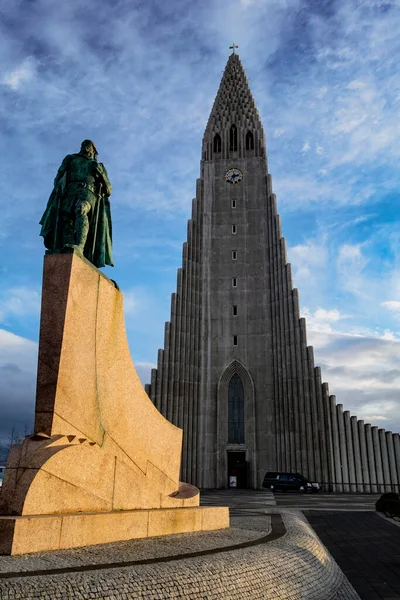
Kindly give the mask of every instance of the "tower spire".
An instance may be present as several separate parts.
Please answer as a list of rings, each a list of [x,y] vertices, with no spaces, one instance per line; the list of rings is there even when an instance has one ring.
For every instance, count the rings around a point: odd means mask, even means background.
[[[238,144],[236,149],[238,157],[246,157],[246,136],[250,135],[256,143],[252,143],[253,156],[265,156],[265,137],[262,125],[249,84],[246,74],[239,57],[235,50],[238,46],[234,44],[230,47],[233,51],[228,59],[215,100],[212,108],[203,139],[203,159],[210,160],[217,158],[213,149],[220,150],[220,157],[226,158],[231,155],[230,130],[233,125],[237,131]]]

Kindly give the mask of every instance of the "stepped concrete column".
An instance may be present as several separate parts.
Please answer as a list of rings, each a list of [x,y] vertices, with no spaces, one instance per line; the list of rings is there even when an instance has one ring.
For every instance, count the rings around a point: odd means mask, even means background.
[[[284,241],[281,236],[278,241],[277,252],[278,295],[280,318],[280,338],[282,353],[282,369],[283,391],[283,411],[284,425],[283,436],[285,445],[284,462],[287,470],[291,472],[291,438],[289,412],[291,407],[290,402],[291,397],[288,380],[289,376],[288,363],[289,363],[288,350],[288,345],[286,339],[287,325],[286,320],[284,282],[283,277],[286,260],[285,254]],[[277,225],[280,230],[280,220],[277,219]]]
[[[168,383],[167,394],[167,412],[166,417],[168,421],[173,422],[173,404],[174,390],[173,386],[174,376],[174,359],[175,351],[176,329],[176,306],[177,302],[175,292],[171,296],[171,304],[170,327],[170,347],[169,354],[170,362]]]
[[[336,482],[336,473],[334,461],[333,441],[332,422],[330,406],[330,402],[329,389],[328,383],[322,383],[322,390],[323,406],[325,417],[325,434],[327,453],[329,480],[330,484],[329,491],[334,491]]]
[[[329,489],[329,473],[328,456],[326,444],[326,436],[327,430],[325,420],[325,416],[323,403],[321,371],[320,367],[314,367],[314,378],[318,416],[318,431],[320,443],[321,471],[322,480],[324,483],[325,489]]]
[[[165,323],[164,344],[164,378],[162,384],[162,391],[161,412],[163,416],[167,417],[168,387],[169,374],[170,366],[170,357],[169,359],[170,351],[170,323],[169,321]]]
[[[306,428],[306,438],[308,461],[308,478],[314,478],[315,472],[315,468],[313,448],[313,436],[312,415],[311,400],[309,384],[309,380],[307,376],[308,369],[307,356],[307,346],[306,323],[304,318],[300,318],[301,336],[302,364],[302,378],[304,389],[305,410]]]
[[[283,470],[283,457],[284,453],[283,442],[283,419],[282,388],[282,376],[280,334],[280,327],[278,301],[277,264],[277,233],[275,225],[275,217],[276,215],[274,195],[271,195],[271,203],[268,222],[269,242],[271,273],[272,330],[274,351],[273,356],[276,382],[275,401],[275,415],[276,423],[275,427],[276,435],[276,465],[278,470]],[[271,177],[267,175],[267,188],[271,189]]]
[[[322,473],[321,456],[320,441],[318,419],[318,407],[315,387],[314,364],[314,354],[312,345],[307,347],[308,367],[308,372],[310,391],[312,414],[313,437],[315,472],[315,480],[319,482],[322,480]]]
[[[390,432],[386,432],[386,442],[388,454],[388,458],[390,470],[392,489],[393,492],[398,492],[399,490],[396,463],[395,453],[393,441],[393,437],[392,432],[388,431]]]
[[[336,408],[337,412],[337,416],[339,436],[341,464],[343,487],[343,492],[350,492],[349,483],[349,476],[348,463],[346,441],[345,429],[343,411],[343,404],[338,404]]]
[[[151,371],[151,383],[150,388],[151,396],[150,396],[152,401],[155,403],[156,385],[157,379],[157,370],[156,368],[152,368]]]
[[[336,406],[336,398],[334,394],[329,397],[330,404],[331,418],[332,431],[333,445],[333,452],[336,484],[334,488],[334,492],[343,492],[342,479],[341,461],[340,450],[340,445],[338,425],[337,411]]]
[[[363,486],[362,467],[360,447],[358,427],[357,424],[357,416],[351,416],[350,420],[352,435],[353,446],[355,469],[356,478],[357,486],[357,492],[363,492]]]
[[[364,420],[359,420],[357,424],[358,428],[358,434],[360,446],[361,462],[361,466],[363,482],[363,492],[367,493],[371,492],[369,467],[367,450],[365,430]]]
[[[306,426],[305,412],[306,412],[305,406],[302,371],[301,352],[301,336],[300,315],[298,291],[295,287],[292,291],[293,317],[294,321],[295,350],[296,358],[296,386],[298,395],[299,427],[301,454],[301,471],[304,475],[308,472]]]
[[[385,489],[384,488],[384,479],[382,463],[382,459],[380,443],[378,430],[378,426],[371,427],[375,458],[376,472],[378,488],[378,493],[384,493]]]
[[[382,461],[384,482],[385,484],[385,491],[388,492],[392,491],[390,469],[389,465],[388,452],[386,441],[385,430],[380,428],[378,432],[379,434],[379,438],[381,450]]]
[[[357,490],[355,483],[356,481],[355,469],[354,456],[352,436],[350,421],[350,412],[346,410],[343,414],[345,429],[347,448],[348,470],[349,468],[350,490],[352,492],[356,492]]]
[[[160,349],[158,351],[157,370],[156,387],[155,396],[155,400],[154,400],[156,408],[161,412],[161,394],[163,375],[164,350]]]
[[[400,482],[400,434],[396,433],[394,434],[393,435],[393,439],[394,449],[396,460],[396,464],[398,481]]]
[[[376,465],[374,447],[374,443],[372,435],[372,429],[370,424],[365,424],[365,433],[367,450],[368,458],[369,476],[371,484],[371,493],[378,493],[377,478]]]

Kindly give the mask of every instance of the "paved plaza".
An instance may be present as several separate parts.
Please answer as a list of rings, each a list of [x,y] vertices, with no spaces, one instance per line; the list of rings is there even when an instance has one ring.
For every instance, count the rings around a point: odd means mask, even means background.
[[[176,598],[228,600],[301,600],[400,600],[400,528],[375,513],[374,506],[377,496],[359,495],[299,494],[295,493],[273,494],[269,491],[223,490],[202,492],[203,506],[225,505],[230,507],[231,528],[226,530],[185,534],[15,557],[0,557],[0,600],[109,599],[163,599]]]
[[[343,512],[311,510],[304,513],[309,522],[360,596],[364,600],[398,600],[400,596],[400,528],[377,514],[372,512],[341,511]]]
[[[92,547],[15,557],[0,557],[0,600],[53,600],[58,597],[63,600],[112,598],[116,600],[181,598],[209,600],[285,600],[357,600],[359,597],[343,573],[322,544],[299,510],[280,510],[271,492],[204,493],[204,505],[223,504],[230,506],[231,528],[226,530],[185,534],[167,537],[138,540]]]
[[[203,492],[202,501],[211,505],[222,502],[231,507],[231,513],[242,514],[250,510],[259,510],[264,506],[276,505],[276,509],[289,510],[301,510],[323,543],[327,548],[359,595],[362,600],[400,600],[400,527],[378,515],[375,510],[375,503],[380,496],[375,494],[333,494],[319,493],[311,494],[258,492],[246,490],[222,490],[214,492]]]

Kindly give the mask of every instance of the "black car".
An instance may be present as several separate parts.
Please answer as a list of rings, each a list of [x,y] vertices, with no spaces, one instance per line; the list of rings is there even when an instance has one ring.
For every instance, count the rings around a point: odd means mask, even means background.
[[[311,482],[299,473],[277,472],[267,472],[263,481],[263,487],[270,489],[273,491],[297,491],[302,493],[307,492],[318,492],[320,488],[320,484]]]

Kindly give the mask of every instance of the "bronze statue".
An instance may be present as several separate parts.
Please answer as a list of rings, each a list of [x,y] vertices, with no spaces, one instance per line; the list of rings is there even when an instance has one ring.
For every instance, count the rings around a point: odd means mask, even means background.
[[[112,189],[106,170],[103,164],[97,161],[98,154],[94,143],[89,140],[83,140],[79,153],[67,155],[62,162],[54,181],[54,188],[40,222],[42,226],[40,234],[44,239],[45,248],[54,252],[61,252],[66,248],[75,248],[97,267],[108,265],[113,266],[112,255],[112,225],[109,199]]]

